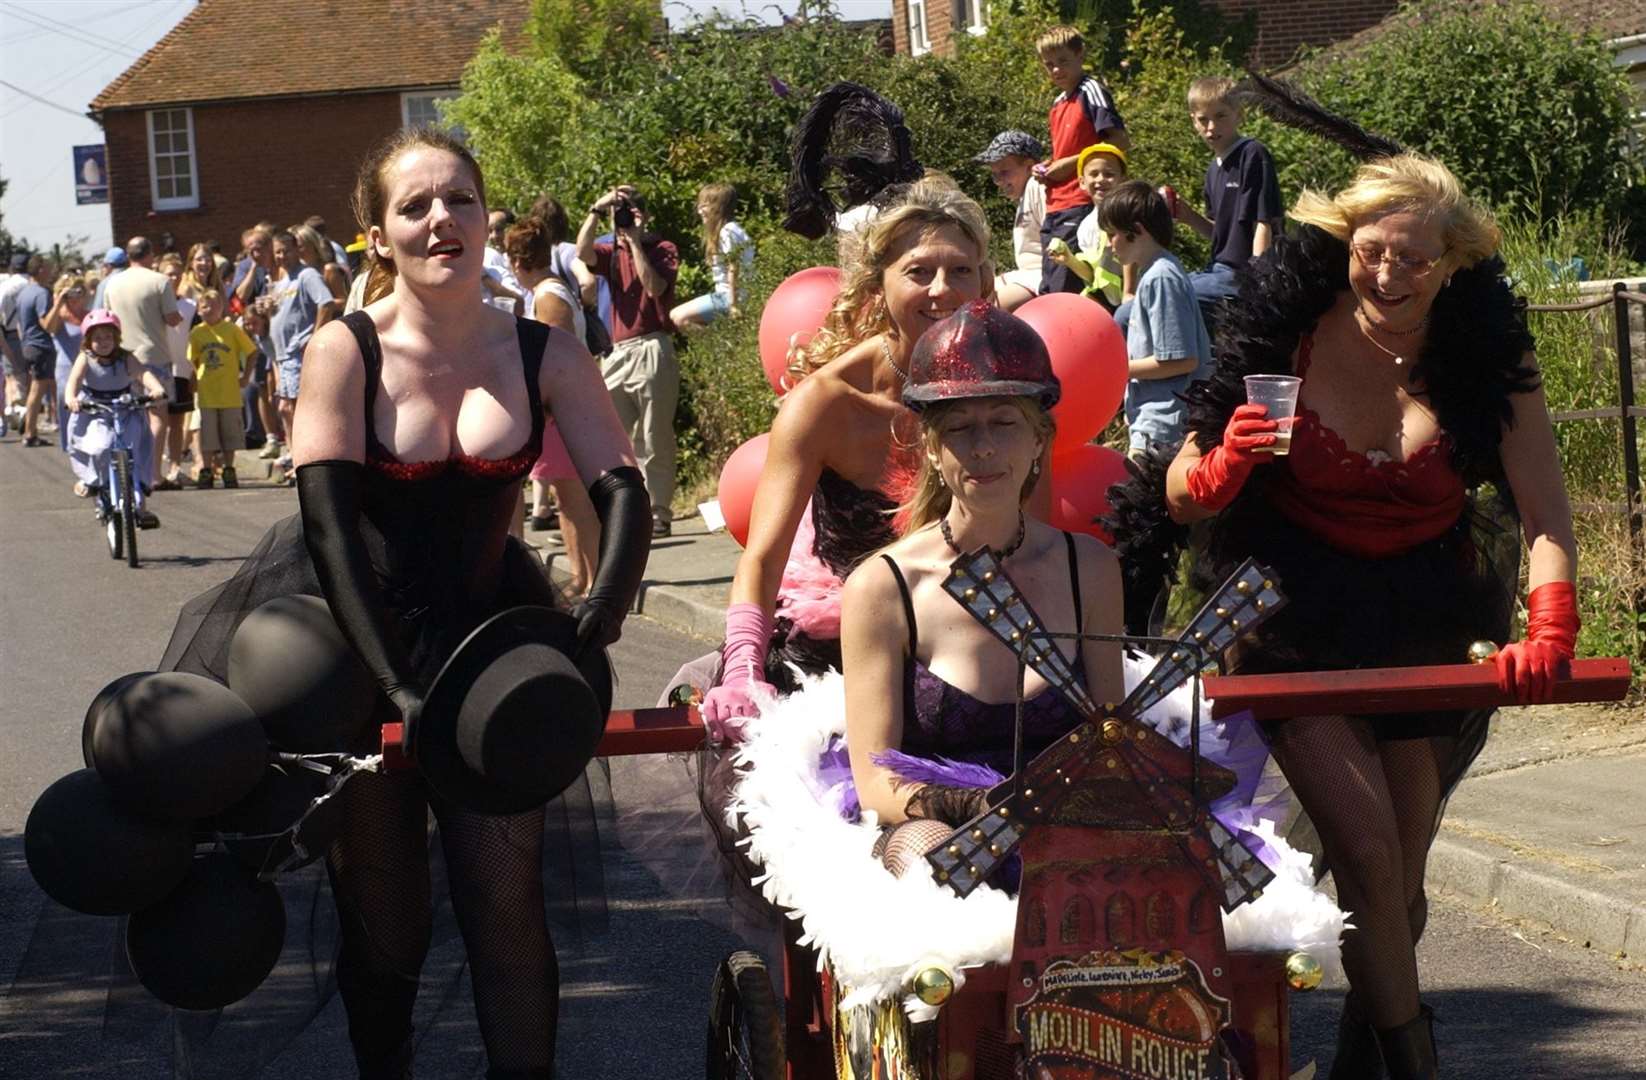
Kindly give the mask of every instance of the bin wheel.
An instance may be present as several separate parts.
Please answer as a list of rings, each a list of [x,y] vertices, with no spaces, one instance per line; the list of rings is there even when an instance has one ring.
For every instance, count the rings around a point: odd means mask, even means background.
[[[706,1075],[709,1080],[784,1080],[786,1069],[783,1032],[774,990],[764,961],[752,951],[733,952],[718,969],[712,982],[707,1045]]]

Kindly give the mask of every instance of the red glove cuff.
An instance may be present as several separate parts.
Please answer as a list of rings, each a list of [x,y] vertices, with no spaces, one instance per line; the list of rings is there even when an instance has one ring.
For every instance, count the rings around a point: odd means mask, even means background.
[[[1185,479],[1187,490],[1194,501],[1207,510],[1220,511],[1230,504],[1238,494],[1253,466],[1228,452],[1223,446],[1219,445],[1203,456],[1191,467]]]
[[[1528,597],[1527,641],[1547,644],[1557,649],[1563,658],[1570,659],[1574,657],[1580,622],[1576,601],[1575,584],[1565,581],[1554,581],[1546,583],[1531,591]]]

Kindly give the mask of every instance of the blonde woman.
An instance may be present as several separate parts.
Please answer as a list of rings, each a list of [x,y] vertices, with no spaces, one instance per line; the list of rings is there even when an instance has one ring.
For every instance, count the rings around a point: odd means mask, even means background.
[[[1093,537],[1058,531],[1027,514],[1028,497],[1042,481],[1042,459],[1055,429],[1049,410],[1061,393],[1045,346],[1029,325],[984,301],[974,301],[925,337],[917,348],[902,399],[920,416],[919,469],[900,539],[852,573],[842,595],[841,633],[846,695],[847,742],[858,799],[885,827],[877,853],[898,876],[984,807],[988,788],[974,786],[978,767],[1005,777],[1013,768],[1017,666],[1014,655],[945,593],[941,585],[956,557],[985,545],[992,549],[1024,598],[1053,632],[1121,633],[1121,579],[1116,555]],[[1081,721],[1063,695],[1030,673],[1024,694],[1023,733],[1026,760],[1049,746]],[[1121,654],[1116,644],[1086,641],[1058,643],[1096,700],[1119,700],[1123,695]],[[920,782],[898,771],[911,758],[924,759]],[[973,777],[940,765],[929,768],[938,757],[972,766]]]
[[[701,328],[723,316],[739,314],[738,306],[753,268],[754,246],[747,232],[733,217],[737,199],[736,189],[728,183],[713,183],[700,188],[694,208],[703,224],[702,242],[714,282],[714,290],[675,306],[670,316],[675,325],[686,330]]]
[[[177,294],[198,304],[199,295],[209,290],[224,291],[221,271],[214,259],[210,247],[204,243],[196,243],[189,250],[184,262],[182,278]]]
[[[992,293],[988,228],[979,206],[950,183],[922,179],[869,226],[836,303],[818,334],[795,358],[791,373],[797,384],[788,392],[773,424],[766,461],[756,491],[748,539],[733,582],[719,682],[706,696],[702,713],[716,736],[736,738],[745,718],[754,715],[761,685],[792,689],[789,663],[811,672],[840,667],[838,584],[863,558],[892,539],[893,500],[886,493],[899,472],[913,471],[906,451],[913,440],[913,425],[901,399],[912,348],[924,333],[966,303]]]
[[[1250,554],[1275,569],[1291,602],[1240,651],[1234,670],[1252,672],[1460,663],[1474,640],[1507,641],[1519,570],[1512,504],[1529,547],[1529,634],[1498,656],[1499,685],[1527,702],[1546,699],[1559,662],[1573,655],[1578,627],[1572,521],[1547,408],[1520,303],[1505,279],[1497,226],[1442,164],[1418,155],[1400,153],[1372,160],[1335,196],[1305,191],[1290,215],[1304,226],[1253,263],[1223,321],[1217,367],[1188,393],[1190,434],[1165,476],[1165,508],[1178,524],[1205,520],[1200,566],[1212,578]],[[1444,800],[1483,744],[1490,710],[1383,716],[1309,716],[1265,725],[1273,753],[1317,831],[1343,907],[1355,914],[1342,954],[1351,986],[1332,1077],[1388,1077],[1436,1076],[1429,1007],[1420,1004],[1415,945],[1425,926],[1425,863]],[[1291,374],[1303,379],[1288,455],[1276,456],[1277,422],[1245,399],[1244,375]],[[1121,537],[1128,564],[1136,566],[1133,529]],[[1483,498],[1483,483],[1512,499]]]
[[[320,272],[326,285],[335,300],[342,300],[347,297],[350,287],[349,277],[345,269],[337,264],[332,246],[317,230],[305,224],[291,226],[289,231],[296,240],[301,263]]]

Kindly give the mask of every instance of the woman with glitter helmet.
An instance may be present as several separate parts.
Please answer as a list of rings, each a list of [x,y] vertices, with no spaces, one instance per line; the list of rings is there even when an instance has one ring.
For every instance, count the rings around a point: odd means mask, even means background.
[[[793,689],[790,663],[809,674],[839,667],[839,582],[870,553],[891,540],[894,500],[884,493],[912,468],[906,451],[915,430],[901,398],[914,345],[931,327],[993,287],[987,260],[989,231],[979,206],[949,182],[926,178],[911,185],[863,233],[858,257],[846,271],[844,285],[821,330],[796,355],[789,371],[796,384],[785,396],[772,428],[767,456],[757,488],[748,539],[733,582],[718,684],[706,696],[702,712],[714,735],[734,738],[764,692]]]
[[[1244,673],[1461,663],[1476,639],[1507,640],[1518,577],[1516,512],[1530,550],[1527,635],[1498,654],[1499,687],[1526,702],[1546,700],[1558,666],[1573,655],[1579,623],[1575,600],[1576,547],[1556,447],[1521,302],[1505,280],[1497,227],[1444,166],[1361,131],[1282,86],[1258,80],[1259,101],[1284,120],[1328,132],[1366,160],[1348,186],[1334,196],[1306,190],[1290,214],[1302,225],[1249,267],[1222,325],[1216,369],[1188,392],[1190,435],[1169,465],[1154,459],[1146,476],[1116,496],[1114,525],[1128,576],[1128,612],[1135,617],[1168,577],[1188,522],[1203,522],[1195,576],[1208,581],[1249,555],[1275,569],[1290,603],[1237,652],[1231,669]],[[1265,725],[1272,751],[1317,832],[1343,908],[1354,913],[1342,956],[1350,982],[1332,1078],[1436,1076],[1430,1008],[1420,1002],[1415,947],[1426,922],[1425,862],[1445,799],[1484,744],[1490,710],[1375,716],[1309,716]],[[1274,454],[1279,424],[1247,402],[1242,378],[1255,374],[1296,374],[1303,383],[1288,454]]]
[[[1031,326],[984,301],[972,301],[927,334],[914,349],[902,399],[920,418],[918,476],[903,509],[902,537],[853,572],[841,597],[848,749],[859,802],[885,825],[878,854],[899,875],[985,806],[986,781],[1012,772],[1018,668],[1014,655],[941,588],[952,562],[986,544],[1046,626],[1065,631],[1118,635],[1121,629],[1121,575],[1115,554],[1093,537],[1058,531],[1024,512],[1056,425],[1048,411],[1062,393],[1044,344]],[[1079,715],[1062,695],[1031,672],[1023,695],[1023,758],[1027,761],[1079,724]],[[1123,698],[1121,653],[1114,642],[1057,642],[1099,701]],[[938,757],[964,766],[952,772],[931,769]]]

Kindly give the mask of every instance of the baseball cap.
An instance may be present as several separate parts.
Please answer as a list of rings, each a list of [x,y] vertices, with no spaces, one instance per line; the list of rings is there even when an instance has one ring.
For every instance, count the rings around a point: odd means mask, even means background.
[[[27,253],[19,252],[11,255],[9,262],[9,268],[11,272],[26,272],[30,256]]]
[[[104,264],[117,267],[122,267],[128,265],[128,260],[124,248],[120,247],[111,247],[106,253],[103,260]]]
[[[1007,156],[1020,156],[1037,160],[1044,157],[1044,148],[1040,141],[1024,131],[1012,129],[997,134],[984,151],[974,157],[973,161],[980,164],[992,164]]]

